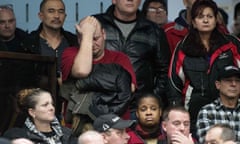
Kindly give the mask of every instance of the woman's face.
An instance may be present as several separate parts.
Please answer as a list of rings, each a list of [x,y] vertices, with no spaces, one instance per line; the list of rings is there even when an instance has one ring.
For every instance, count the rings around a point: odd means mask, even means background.
[[[199,12],[199,14],[193,19],[192,23],[194,28],[195,28],[201,33],[211,33],[213,31],[217,24],[217,19],[212,9],[208,7],[204,7],[206,8],[203,8],[201,12]]]
[[[157,126],[159,126],[161,114],[162,113],[161,108],[160,108],[157,100],[156,99],[156,98],[151,97],[147,97],[140,100],[136,113],[136,114],[138,118],[140,125],[144,127],[149,128]]]
[[[41,123],[46,123],[44,122],[48,123],[54,120],[55,116],[55,108],[53,102],[52,96],[48,93],[44,92],[45,93],[41,93],[39,97],[38,96],[36,100],[37,102],[37,103],[35,107],[36,108],[33,108],[29,109],[29,113],[32,117],[35,122],[37,121]]]

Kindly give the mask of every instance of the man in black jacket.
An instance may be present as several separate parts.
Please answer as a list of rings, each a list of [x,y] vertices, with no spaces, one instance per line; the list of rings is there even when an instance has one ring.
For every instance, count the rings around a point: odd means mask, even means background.
[[[33,68],[31,68],[28,62],[17,60],[9,59],[5,59],[1,58],[0,63],[0,115],[2,115],[0,118],[0,133],[4,131],[11,126],[11,122],[14,118],[14,113],[16,109],[15,98],[16,93],[21,89],[27,87],[33,83],[31,76],[33,76]],[[28,34],[22,30],[16,27],[16,19],[12,5],[8,4],[9,5],[0,5],[0,51],[15,52],[25,52],[21,47],[21,43],[23,39],[27,37]]]
[[[120,51],[126,54],[129,58],[134,68],[136,74],[137,82],[137,90],[135,94],[136,96],[142,92],[153,92],[159,96],[163,98],[164,101],[167,82],[167,74],[169,63],[170,56],[169,51],[167,40],[164,31],[156,24],[145,19],[140,17],[139,13],[138,8],[140,4],[141,0],[112,0],[113,5],[110,6],[106,12],[107,13],[95,15],[96,18],[100,21],[106,32],[106,48],[111,50]],[[135,107],[132,108],[135,109]]]
[[[23,41],[23,48],[28,51],[35,54],[39,54],[45,56],[51,56],[57,58],[57,80],[56,113],[59,117],[61,113],[62,100],[58,93],[58,88],[62,82],[62,74],[60,66],[61,64],[61,57],[64,49],[70,46],[74,46],[78,45],[76,35],[64,30],[63,25],[66,17],[65,6],[63,0],[43,0],[40,4],[40,11],[38,15],[41,22],[37,30],[31,32],[29,37]],[[49,90],[48,80],[46,79],[47,73],[46,66],[38,65],[37,70],[38,74],[41,75],[39,82],[39,87]]]
[[[64,52],[62,58],[62,63],[63,79],[64,81],[63,86],[65,85],[65,81],[73,81],[74,85],[72,87],[76,93],[71,93],[68,104],[68,110],[70,110],[72,114],[80,115],[80,125],[84,125],[84,118],[90,117],[91,119],[85,121],[89,123],[97,117],[104,114],[113,113],[125,118],[131,117],[128,111],[129,103],[132,100],[131,91],[134,91],[136,85],[136,81],[135,74],[130,61],[126,55],[120,52],[112,51],[105,49],[105,32],[96,18],[90,16],[85,18],[76,26],[78,34],[78,38],[80,46],[78,47],[67,48]],[[83,128],[84,127],[78,126],[80,129],[80,133]],[[78,131],[76,134],[79,135]]]
[[[16,20],[14,12],[12,8],[12,5],[8,4],[9,5],[0,5],[0,41],[1,45],[0,50],[3,51],[8,51],[17,52],[22,51],[18,48],[20,48],[20,44],[23,39],[27,36],[27,33],[22,30],[18,28],[16,28]]]

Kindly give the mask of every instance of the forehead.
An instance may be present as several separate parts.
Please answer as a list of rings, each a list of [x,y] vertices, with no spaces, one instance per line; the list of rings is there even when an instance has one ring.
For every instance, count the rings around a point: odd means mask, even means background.
[[[96,26],[97,27],[95,32],[94,35],[97,36],[98,36],[102,34],[102,30],[103,30],[99,22],[98,22]]]
[[[148,7],[159,8],[160,7],[161,8],[165,7],[159,2],[150,2]]]
[[[142,98],[139,102],[139,105],[151,104],[155,104],[158,105],[158,102],[155,98],[151,97],[144,97],[146,98]]]
[[[53,8],[54,9],[65,9],[65,7],[62,1],[58,0],[49,0],[44,4],[42,9],[46,10],[47,9]]]
[[[0,16],[2,20],[4,18],[15,17],[13,11],[12,11],[8,9],[1,9],[0,7]]]
[[[179,111],[175,110],[174,110],[170,111],[170,112],[168,117],[170,121],[174,121],[178,120],[183,121],[190,121],[190,118],[188,113],[186,112]]]
[[[44,92],[39,94],[41,95],[37,97],[36,98],[37,104],[42,104],[49,101],[52,101],[52,95],[51,97],[50,93]]]

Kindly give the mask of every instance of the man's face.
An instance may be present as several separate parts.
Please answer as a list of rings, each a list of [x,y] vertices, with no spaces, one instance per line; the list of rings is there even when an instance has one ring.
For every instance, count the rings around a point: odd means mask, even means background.
[[[222,129],[217,127],[216,127],[212,129],[207,132],[205,138],[205,144],[223,144],[223,140],[221,139]]]
[[[180,111],[173,110],[169,112],[168,119],[168,120],[163,121],[162,124],[163,129],[167,134],[168,140],[170,140],[171,142],[172,135],[176,134],[176,132],[180,132],[184,135],[188,137],[189,136],[190,124],[190,117],[188,113]]]
[[[16,26],[16,21],[13,11],[12,11],[9,9],[1,9],[0,7],[0,39],[5,40],[9,40],[14,37]]]
[[[112,2],[115,6],[115,14],[118,18],[119,15],[129,16],[136,15],[136,13],[141,2],[141,0],[112,0]]]
[[[61,28],[63,26],[66,16],[64,4],[60,1],[56,0],[50,0],[48,1],[47,1],[45,5],[44,5],[42,9],[39,13],[39,17],[43,24],[43,26],[47,27],[51,29],[55,29],[57,30]]]
[[[167,23],[167,13],[163,6],[160,2],[151,2],[148,7],[146,15],[146,18],[160,25],[162,25],[166,23]]]
[[[103,56],[105,44],[105,33],[104,29],[101,28],[99,23],[97,26],[97,28],[94,34],[93,43],[93,59],[97,59]]]
[[[219,91],[220,92],[220,96],[222,97],[233,99],[238,99],[238,98],[240,94],[240,78],[235,76],[227,78],[225,78],[221,79],[220,81],[216,81],[216,87]]]
[[[110,130],[108,131],[104,133],[103,132],[103,136],[104,140],[108,143],[106,144],[128,144],[128,142],[130,138],[130,137],[127,133],[125,129],[116,129],[110,128],[112,129],[108,129]]]

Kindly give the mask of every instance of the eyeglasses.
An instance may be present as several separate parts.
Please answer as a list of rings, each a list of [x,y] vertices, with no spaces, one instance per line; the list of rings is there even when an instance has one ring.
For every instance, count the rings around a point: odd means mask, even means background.
[[[147,9],[149,12],[155,12],[156,13],[157,12],[162,13],[166,13],[166,10],[162,8],[158,7],[160,8],[155,8],[151,7]]]
[[[8,9],[13,10],[13,5],[11,4],[2,4],[4,5],[0,5],[0,10],[4,9]]]

